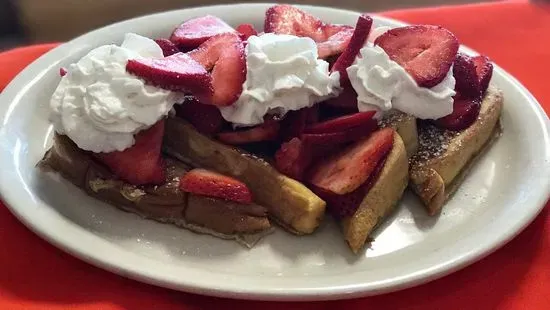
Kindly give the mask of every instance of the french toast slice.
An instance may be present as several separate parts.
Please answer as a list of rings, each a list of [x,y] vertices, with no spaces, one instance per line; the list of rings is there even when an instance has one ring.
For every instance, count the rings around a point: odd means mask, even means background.
[[[399,134],[395,131],[393,139],[393,146],[375,183],[365,196],[358,208],[352,216],[341,219],[342,228],[345,239],[353,253],[357,254],[362,249],[373,230],[379,225],[398,203],[408,183],[408,162],[407,153],[404,142]]]
[[[410,160],[410,187],[420,198],[431,216],[441,211],[444,204],[456,190],[464,177],[472,166],[482,154],[501,134],[501,129],[499,120],[503,105],[503,96],[501,91],[493,86],[489,86],[483,98],[478,118],[472,125],[464,130],[456,132],[439,128],[426,122],[419,123],[418,132],[419,145],[417,153]]]
[[[418,139],[417,122],[415,117],[411,115],[401,112],[397,110],[391,110],[382,117],[379,121],[379,125],[381,128],[388,127],[393,128],[400,136],[404,144],[407,155],[409,158],[414,155],[417,151],[418,147]]]
[[[90,154],[79,149],[67,136],[55,134],[52,146],[37,165],[42,171],[50,171],[58,173],[64,178],[85,192],[90,196],[110,204],[125,211],[137,214],[143,217],[165,223],[171,223],[198,233],[207,234],[224,239],[232,239],[250,248],[264,236],[272,231],[266,208],[253,204],[240,204],[218,199],[186,193],[179,189],[179,178],[189,170],[189,166],[177,160],[165,157],[167,183],[157,186],[135,186],[117,179],[107,168],[95,161]]]
[[[267,208],[269,213],[278,223],[291,232],[297,234],[310,234],[317,228],[324,216],[326,203],[303,184],[280,173],[265,160],[243,150],[220,143],[200,133],[189,123],[179,117],[170,117],[166,120],[165,137],[163,146],[166,153],[188,164],[214,170],[220,173],[234,177],[245,183],[250,189],[256,201]]]

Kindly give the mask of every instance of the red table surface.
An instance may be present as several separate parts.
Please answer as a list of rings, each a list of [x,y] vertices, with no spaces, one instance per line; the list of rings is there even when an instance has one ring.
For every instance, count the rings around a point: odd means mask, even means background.
[[[281,307],[298,309],[550,309],[550,223],[548,205],[528,228],[506,246],[473,265],[446,277],[421,286],[389,294],[359,299],[327,302],[289,303],[259,302],[221,299],[178,292],[139,283],[107,272],[82,262],[55,248],[33,234],[14,218],[4,206],[0,205],[0,309],[202,309],[206,308],[275,309]],[[550,67],[550,5],[538,6],[522,1],[506,1],[485,4],[387,12],[383,15],[413,23],[440,24],[454,32],[462,43],[488,56],[522,82],[534,95],[548,112],[550,108],[550,89],[546,75]],[[55,46],[51,44],[17,49],[0,54],[0,90],[4,87],[17,73],[38,56]]]

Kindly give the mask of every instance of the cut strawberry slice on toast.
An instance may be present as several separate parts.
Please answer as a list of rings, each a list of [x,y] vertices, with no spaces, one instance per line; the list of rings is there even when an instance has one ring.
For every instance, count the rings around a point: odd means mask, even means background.
[[[264,26],[265,33],[287,34],[294,35],[301,37],[309,37],[318,43],[318,48],[319,58],[326,58],[330,56],[340,54],[346,48],[353,33],[353,27],[345,25],[336,25],[324,23],[316,17],[290,5],[275,5],[267,10]]]
[[[242,130],[227,132],[222,132],[217,135],[218,140],[231,145],[239,145],[257,142],[268,141],[273,141],[278,139],[279,135],[279,130],[280,126],[278,122],[273,120],[268,120],[262,124],[252,128]]]
[[[331,110],[329,114],[334,114],[334,112],[345,113],[345,114],[354,113],[358,112],[357,99],[358,95],[351,85],[344,85],[341,93],[336,97],[331,98],[321,103],[322,106]]]
[[[340,72],[340,80],[341,86],[349,82],[348,74],[346,69],[351,66],[359,53],[361,48],[364,46],[369,36],[373,21],[369,16],[365,15],[361,15],[358,19],[355,29],[346,48],[338,58],[332,67],[331,72]]]
[[[475,64],[472,58],[462,53],[458,53],[453,68],[453,75],[456,82],[455,86],[455,90],[463,96],[465,97],[474,98],[481,96],[481,87],[476,70]]]
[[[375,113],[374,111],[369,111],[367,112],[360,112],[330,119],[319,123],[314,124],[306,128],[305,128],[304,132],[308,134],[315,134],[332,133],[336,132],[345,131],[354,127],[360,126],[370,122],[372,120]]]
[[[164,131],[164,120],[162,120],[151,127],[138,133],[135,137],[135,144],[126,150],[107,153],[94,153],[95,157],[107,166],[119,178],[129,183],[134,185],[155,184],[159,185],[165,182],[165,176],[164,167],[161,156],[161,148]]]
[[[211,72],[213,91],[212,97],[204,103],[208,103],[218,106],[227,106],[233,104],[239,97],[242,91],[242,86],[246,78],[246,65],[244,45],[242,40],[235,34],[220,34],[209,39],[198,47],[199,48],[190,52],[187,54]]]
[[[478,77],[481,92],[483,93],[487,90],[490,81],[492,77],[493,70],[493,66],[488,57],[481,55],[472,58],[476,68],[476,72]]]
[[[180,183],[179,187],[183,191],[195,194],[222,199],[245,204],[249,204],[252,203],[252,195],[248,187],[242,182],[231,177],[227,176],[205,169],[193,169],[180,178]]]
[[[459,46],[457,38],[449,31],[443,27],[427,25],[416,25],[391,29],[377,38],[374,43],[384,49],[391,59],[398,63],[412,76],[419,86],[430,88],[440,83],[445,77],[456,58]]]
[[[174,43],[167,39],[156,39],[155,41],[161,48],[165,57],[167,57],[180,52],[178,48]]]
[[[236,30],[240,35],[242,39],[242,40],[246,40],[251,36],[257,35],[258,33],[252,24],[240,24],[236,29]]]
[[[176,28],[169,39],[180,48],[188,51],[197,47],[212,37],[219,34],[228,33],[236,34],[238,32],[222,20],[214,16],[208,15],[201,17],[191,19],[183,23]]]
[[[312,166],[309,178],[309,183],[313,185],[314,187],[333,194],[342,195],[352,192],[361,186],[368,178],[374,170],[378,162],[392,149],[394,130],[390,128],[384,128],[373,133],[368,137],[357,142],[345,149],[327,158],[321,159]]]
[[[302,180],[306,171],[311,163],[312,156],[310,147],[299,138],[295,137],[289,141],[282,144],[278,151],[275,154],[275,167],[282,173],[296,180]]]
[[[327,202],[327,208],[329,211],[335,218],[340,219],[352,216],[356,211],[365,197],[376,181],[386,161],[387,155],[381,158],[368,178],[365,182],[352,192],[342,195],[338,195],[322,189],[320,188],[315,188],[314,192]]]
[[[293,111],[289,111],[285,116],[281,123],[281,133],[280,131],[281,140],[284,142],[288,141],[295,137],[299,137],[305,130],[307,125],[316,123],[318,120],[318,105],[315,105],[309,108],[303,108],[299,110]]]
[[[210,76],[203,66],[184,53],[178,53],[168,57],[157,59],[152,58],[142,59],[130,59],[126,66],[126,71],[143,79],[149,83],[164,89],[190,93],[200,98],[210,98],[213,92],[212,85],[212,81]]]
[[[189,122],[200,132],[206,135],[211,135],[219,132],[227,122],[225,121],[218,108],[212,105],[200,103],[195,97],[187,96],[183,102],[174,106],[175,107],[177,116],[183,118]]]
[[[464,97],[460,93],[454,96],[453,111],[451,114],[439,119],[432,121],[437,126],[446,129],[455,131],[459,131],[467,128],[471,125],[476,121],[480,111],[481,107],[481,96],[476,97],[472,98]]]

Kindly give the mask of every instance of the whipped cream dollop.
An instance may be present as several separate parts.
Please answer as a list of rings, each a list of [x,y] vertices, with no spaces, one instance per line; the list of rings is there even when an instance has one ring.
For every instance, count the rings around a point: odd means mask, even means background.
[[[297,110],[311,106],[332,96],[337,95],[340,89],[339,84],[339,74],[329,74],[329,64],[322,59],[318,59],[317,47],[314,41],[310,38],[268,33],[260,36],[251,36],[246,47],[247,74],[242,93],[237,101],[231,106],[220,108],[221,113],[224,118],[236,126],[250,126],[262,123],[265,115],[269,114],[282,116],[291,110]]]
[[[134,134],[149,127],[169,113],[175,103],[183,100],[183,94],[162,89],[145,84],[143,80],[126,72],[126,65],[129,59],[152,58],[163,58],[162,49],[151,39],[130,33],[125,36],[124,42],[120,45],[105,45],[91,51],[81,59],[67,68],[67,73],[61,80],[50,101],[50,118],[57,132],[66,135],[82,149],[94,152],[103,152],[122,151],[134,144]]]
[[[419,87],[415,80],[397,63],[389,58],[388,54],[380,47],[368,42],[361,50],[353,65],[346,69],[351,83],[358,95],[358,111],[379,111],[378,115],[391,109],[395,109],[422,119],[436,119],[451,114],[453,110],[453,100],[455,84],[452,67],[442,82],[431,88]],[[390,28],[374,29],[374,34],[368,40],[373,42],[376,37]]]

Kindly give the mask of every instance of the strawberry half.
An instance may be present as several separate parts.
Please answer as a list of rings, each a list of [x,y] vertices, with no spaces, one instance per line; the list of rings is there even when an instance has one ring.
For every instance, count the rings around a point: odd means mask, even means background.
[[[453,75],[456,81],[455,90],[463,96],[466,97],[473,98],[477,97],[481,95],[480,85],[476,70],[476,67],[471,57],[462,53],[458,53],[453,68]]]
[[[331,72],[340,72],[340,84],[343,85],[349,82],[348,74],[346,69],[351,66],[359,53],[361,48],[365,45],[371,29],[373,21],[369,16],[365,15],[361,15],[358,19],[355,29],[346,48],[338,58],[335,63],[331,68]]]
[[[419,86],[430,88],[440,83],[445,77],[456,58],[459,46],[457,38],[449,31],[443,27],[427,25],[416,25],[391,29],[377,38],[374,43],[384,49],[391,59],[398,63],[412,76]]]
[[[217,135],[217,139],[227,144],[235,145],[239,145],[257,142],[268,141],[272,141],[276,140],[279,136],[279,130],[280,126],[278,122],[273,120],[268,120],[262,124],[252,128],[236,131],[226,132],[222,132]]]
[[[227,200],[245,204],[249,204],[252,203],[252,195],[248,187],[242,182],[233,178],[205,169],[193,169],[180,178],[179,188],[183,191],[195,194]]]
[[[316,134],[331,133],[343,131],[371,122],[373,117],[376,113],[373,111],[369,111],[367,112],[360,112],[353,114],[343,116],[334,118],[323,122],[312,125],[305,129],[304,132],[310,134]]]
[[[258,33],[252,24],[240,24],[236,29],[236,30],[240,35],[243,41],[244,40],[245,41],[251,36],[257,35]]]
[[[473,98],[463,97],[459,94],[454,96],[453,110],[452,114],[448,115],[444,117],[433,121],[436,126],[446,129],[455,131],[459,131],[467,128],[476,121],[480,111],[481,105],[481,96],[475,97]]]
[[[165,57],[170,56],[179,52],[181,51],[178,48],[174,43],[167,39],[156,39],[155,42],[159,45],[162,50]]]
[[[207,135],[215,134],[221,130],[226,123],[218,108],[214,106],[200,103],[196,98],[188,96],[181,104],[174,105],[177,116],[181,117],[189,122],[200,132]]]
[[[61,67],[60,66],[59,73],[61,77],[62,77],[66,75],[67,74],[67,70],[65,68]]]
[[[318,58],[325,59],[331,56],[338,55],[344,52],[350,41],[355,29],[349,26],[339,26],[340,30],[335,34],[330,36],[324,41],[317,43],[318,54]]]
[[[346,47],[353,33],[353,26],[326,24],[314,16],[303,11],[293,6],[284,5],[275,5],[267,10],[264,25],[264,31],[267,33],[286,34],[295,35],[301,37],[309,37],[318,43],[318,48],[319,58],[325,58],[342,53]]]
[[[342,195],[337,195],[319,188],[312,186],[312,190],[320,197],[327,202],[327,209],[335,218],[340,219],[351,216],[355,213],[357,209],[376,181],[381,172],[387,158],[385,155],[376,165],[373,171],[364,183],[352,192]]]
[[[119,178],[131,184],[135,185],[154,184],[158,185],[165,182],[165,175],[161,157],[161,148],[164,131],[164,120],[161,120],[151,127],[138,133],[135,137],[135,141],[134,145],[123,151],[118,151],[107,153],[95,153],[95,157],[107,166]]]
[[[157,59],[150,58],[146,59],[130,59],[126,66],[126,70],[130,73],[142,78],[149,83],[164,89],[190,93],[200,98],[210,98],[213,91],[212,88],[212,81],[210,76],[203,66],[184,53],[178,53],[168,57]]]
[[[313,107],[300,109],[301,110],[292,111],[288,111],[281,123],[281,133],[280,133],[282,141],[286,142],[295,137],[299,137],[304,131],[307,125],[310,124],[316,123],[318,119],[318,106],[314,105]]]
[[[478,77],[480,88],[480,90],[483,94],[487,89],[492,78],[493,66],[488,57],[484,56],[477,56],[472,58],[473,61],[476,68],[476,72]]]
[[[378,125],[376,121],[372,119],[368,121],[357,126],[340,131],[335,132],[315,133],[305,133],[300,136],[302,140],[310,145],[319,146],[334,147],[351,142],[356,141],[368,136],[374,131],[378,129]]]
[[[331,98],[327,100],[322,102],[321,105],[325,107],[329,107],[334,110],[337,110],[343,113],[354,113],[358,112],[357,101],[357,96],[358,96],[356,92],[351,85],[344,85],[343,89],[339,96]]]
[[[242,86],[246,78],[246,65],[244,45],[242,40],[235,34],[220,34],[209,39],[198,47],[198,49],[189,52],[188,55],[210,71],[211,69],[211,76],[213,88],[213,93],[211,98],[203,103],[207,103],[219,106],[228,106],[234,103],[239,97],[242,91]]]
[[[310,164],[312,159],[311,149],[299,138],[292,138],[291,140],[282,144],[275,154],[275,166],[278,171],[292,178],[300,181],[303,179],[304,175]]]
[[[314,187],[330,193],[341,195],[353,192],[363,184],[367,180],[374,170],[380,160],[386,156],[393,146],[393,140],[394,130],[390,128],[384,128],[373,133],[368,137],[357,142],[340,152],[326,158],[321,158],[311,169],[309,181]]]
[[[176,28],[171,35],[170,40],[183,50],[192,50],[212,37],[219,34],[226,33],[231,33],[236,34],[236,31],[230,26],[222,20],[214,16],[209,15],[192,19],[191,19],[183,23]]]

